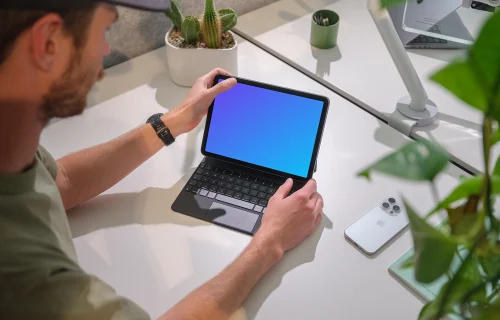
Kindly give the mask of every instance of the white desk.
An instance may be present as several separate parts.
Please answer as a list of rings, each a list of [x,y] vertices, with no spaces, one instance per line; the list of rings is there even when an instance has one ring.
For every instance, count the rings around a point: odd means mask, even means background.
[[[354,176],[356,172],[376,159],[407,142],[407,138],[337,95],[249,43],[242,42],[239,49],[240,76],[326,95],[332,101],[315,177],[325,200],[325,218],[319,229],[299,247],[289,253],[258,285],[233,319],[317,319],[360,320],[375,318],[389,320],[416,319],[423,303],[388,274],[388,267],[412,246],[410,235],[406,233],[375,258],[367,258],[344,239],[343,230],[383,198],[397,191],[403,192],[422,213],[433,206],[431,194],[426,185],[414,185],[379,176],[371,183]],[[84,269],[108,282],[120,293],[136,301],[155,318],[171,307],[187,294],[218,273],[238,255],[250,241],[251,237],[170,211],[170,206],[203,156],[200,152],[203,124],[197,130],[179,138],[173,146],[164,149],[118,184],[100,196],[70,213],[70,222],[79,259]],[[159,49],[108,70],[108,76],[91,94],[92,106],[81,116],[53,123],[43,131],[42,142],[56,157],[103,142],[122,134],[144,122],[151,114],[169,109],[182,100],[188,90],[178,87],[171,82],[165,67],[164,49]],[[451,165],[438,181],[439,192],[443,195],[451,190],[463,172]]]
[[[257,43],[296,68],[314,78],[331,89],[387,121],[389,117],[395,110],[398,99],[408,94],[394,64],[366,7],[367,0],[283,0],[242,16],[238,21],[237,32]],[[434,139],[446,147],[457,163],[476,173],[483,170],[481,139],[481,114],[463,103],[429,79],[431,75],[458,56],[464,54],[464,50],[409,50],[410,58],[418,73],[430,98],[439,106],[439,122],[432,126],[414,129],[411,136],[418,138]],[[327,50],[314,49],[309,43],[311,18],[313,12],[323,8],[334,10],[340,15],[338,47]],[[479,21],[484,20],[488,13],[464,9],[459,12],[472,35],[478,34],[481,25]],[[496,156],[500,152],[497,147],[494,151]],[[351,125],[360,127],[355,120]]]

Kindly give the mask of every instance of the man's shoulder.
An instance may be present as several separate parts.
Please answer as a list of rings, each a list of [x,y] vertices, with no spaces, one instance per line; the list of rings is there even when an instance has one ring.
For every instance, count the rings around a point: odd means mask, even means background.
[[[43,164],[50,174],[55,181],[57,175],[58,169],[57,163],[56,161],[50,153],[41,145],[39,145],[39,146],[36,153],[36,158]]]

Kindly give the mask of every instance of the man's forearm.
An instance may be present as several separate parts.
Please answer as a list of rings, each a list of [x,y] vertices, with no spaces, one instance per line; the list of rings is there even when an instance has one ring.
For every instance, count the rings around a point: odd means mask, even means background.
[[[144,125],[106,143],[68,155],[58,160],[59,170],[56,181],[60,191],[65,208],[69,209],[81,204],[105,191],[117,183],[156,153],[164,146],[163,142],[159,139],[151,125]],[[176,136],[180,134],[173,129],[171,133]],[[176,128],[173,123],[170,128]]]
[[[282,257],[283,251],[275,246],[260,239],[256,236],[246,250],[227,268],[214,278],[189,295],[180,302],[160,318],[160,320],[206,320],[218,320],[229,319],[232,314],[239,308],[244,300],[255,285]]]

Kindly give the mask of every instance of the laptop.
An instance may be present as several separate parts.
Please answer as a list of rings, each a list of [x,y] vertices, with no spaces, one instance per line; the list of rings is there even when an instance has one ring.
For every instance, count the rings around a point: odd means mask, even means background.
[[[205,156],[170,208],[174,211],[247,234],[253,235],[259,228],[269,200],[288,177],[294,180],[293,188],[290,194],[300,189],[311,179],[316,167],[316,162],[330,101],[326,97],[240,78],[236,78],[238,82],[232,89],[217,96],[208,111],[201,152]],[[229,77],[219,74],[214,80],[215,84]]]
[[[406,48],[417,49],[465,49],[470,47],[474,40],[467,28],[456,11],[462,4],[462,0],[432,1],[424,1],[420,3],[416,0],[411,0],[403,4],[393,6],[388,9],[389,14],[399,37]]]

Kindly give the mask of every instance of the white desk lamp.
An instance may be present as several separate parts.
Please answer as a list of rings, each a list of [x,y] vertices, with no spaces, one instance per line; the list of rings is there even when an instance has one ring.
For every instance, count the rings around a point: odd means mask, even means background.
[[[416,126],[426,126],[432,124],[438,112],[436,104],[429,99],[427,94],[417,73],[410,60],[405,48],[400,40],[387,9],[381,7],[381,0],[368,0],[368,9],[387,48],[410,95],[400,99],[397,104],[397,109],[400,113],[416,122]],[[476,9],[477,4],[481,3],[491,7],[500,7],[500,0],[463,0],[462,7]],[[435,1],[433,0],[423,0],[426,1]]]

